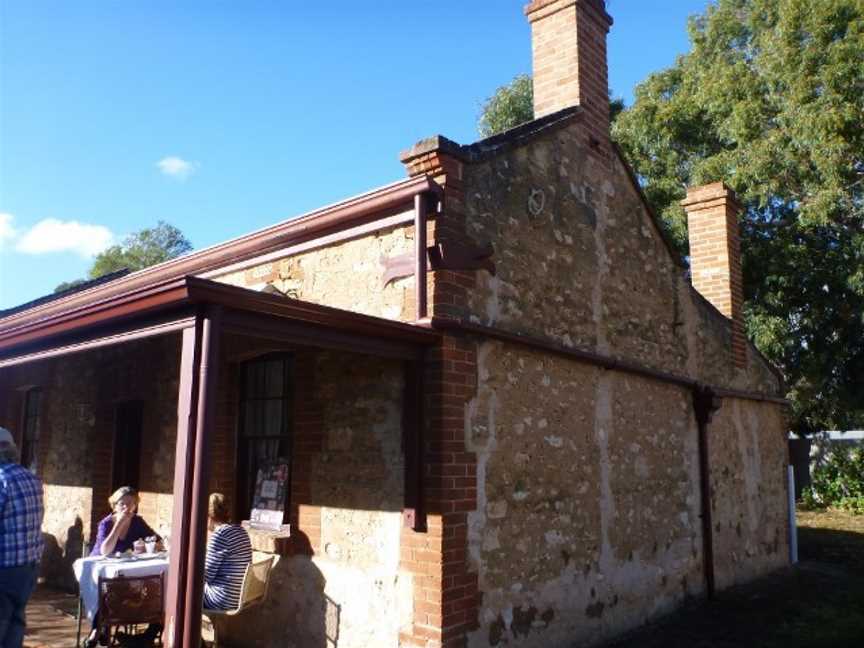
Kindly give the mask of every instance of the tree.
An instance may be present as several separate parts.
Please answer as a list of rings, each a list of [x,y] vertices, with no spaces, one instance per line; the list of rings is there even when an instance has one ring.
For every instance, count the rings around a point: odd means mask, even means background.
[[[493,96],[486,100],[481,109],[481,115],[478,122],[478,130],[482,138],[488,137],[512,128],[533,119],[533,82],[530,75],[522,74],[516,76],[509,84],[497,88]]]
[[[163,221],[159,221],[155,227],[143,229],[130,235],[119,245],[114,245],[97,255],[88,274],[91,280],[124,268],[135,271],[175,258],[191,250],[191,244],[179,229]]]
[[[723,180],[734,189],[743,204],[742,229],[746,326],[756,345],[785,372],[793,407],[792,430],[806,435],[818,430],[864,428],[864,4],[859,0],[720,0],[689,22],[691,52],[679,58],[673,67],[652,75],[636,89],[634,105],[619,115],[612,132],[642,181],[645,192],[682,252],[686,252],[686,218],[678,203],[688,185]]]
[[[175,258],[190,251],[192,247],[190,243],[179,229],[163,221],[158,221],[156,227],[143,229],[130,235],[119,245],[112,246],[97,255],[88,273],[89,279],[95,279],[116,271],[124,269],[135,271]],[[72,281],[62,283],[55,288],[55,293],[59,293],[86,283],[86,279],[77,279]]]
[[[478,122],[478,130],[481,136],[485,138],[505,131],[527,122],[533,120],[533,81],[531,75],[518,75],[508,84],[497,88],[494,94],[483,104]],[[621,98],[610,99],[610,119],[614,120],[624,108],[624,102]]]
[[[77,279],[67,282],[63,282],[56,287],[53,292],[56,294],[71,290],[87,282],[87,279]]]

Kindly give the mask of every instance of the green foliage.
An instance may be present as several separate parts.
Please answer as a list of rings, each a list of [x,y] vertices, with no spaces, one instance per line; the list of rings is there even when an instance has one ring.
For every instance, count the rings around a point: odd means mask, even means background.
[[[74,288],[82,284],[86,283],[87,280],[83,279],[77,279],[67,282],[63,282],[57,286],[54,290],[55,294],[63,292]]]
[[[679,204],[688,185],[724,180],[745,204],[742,229],[746,327],[755,344],[785,372],[793,405],[792,429],[804,435],[818,430],[864,428],[864,258],[864,4],[859,0],[718,0],[690,22],[691,51],[670,68],[652,75],[636,89],[634,105],[617,118],[612,132],[642,180],[646,194],[682,253],[686,253],[686,219]]]
[[[481,109],[481,115],[478,122],[478,130],[481,136],[485,138],[505,131],[530,121],[534,119],[533,110],[533,81],[531,75],[523,74],[515,77],[509,84],[497,88],[493,96],[486,100]],[[610,120],[614,121],[625,108],[623,98],[611,98],[610,90]]]
[[[124,269],[135,271],[172,259],[192,250],[191,244],[178,228],[163,221],[158,221],[156,227],[143,229],[130,235],[119,245],[111,246],[96,256],[88,274],[89,279],[95,279],[116,271]],[[54,294],[59,293],[85,283],[87,279],[77,279],[68,282],[64,282],[55,287]]]
[[[507,130],[533,119],[533,83],[530,75],[524,74],[516,76],[508,85],[499,87],[492,96],[482,106],[478,127],[480,135],[485,138]]]
[[[845,509],[856,514],[864,514],[864,448],[835,444],[823,463],[815,469],[811,478],[811,485],[802,492],[802,503],[808,508],[821,508],[831,506]]]
[[[143,229],[130,235],[119,245],[111,246],[96,257],[88,274],[91,280],[124,268],[135,271],[175,258],[191,250],[191,244],[177,227],[160,220],[155,227]]]

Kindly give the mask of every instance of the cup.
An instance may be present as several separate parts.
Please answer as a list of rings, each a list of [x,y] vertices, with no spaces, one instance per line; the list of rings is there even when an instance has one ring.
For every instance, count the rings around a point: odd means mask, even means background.
[[[154,554],[155,552],[157,543],[155,539],[151,540],[147,539],[145,542],[146,554]]]

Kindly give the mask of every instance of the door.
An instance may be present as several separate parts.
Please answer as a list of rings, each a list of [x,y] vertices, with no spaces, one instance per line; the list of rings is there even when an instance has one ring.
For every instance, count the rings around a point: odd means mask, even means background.
[[[130,486],[138,490],[140,486],[141,445],[143,423],[143,403],[139,401],[131,401],[118,404],[116,408],[113,460],[112,483],[112,492],[122,486]]]

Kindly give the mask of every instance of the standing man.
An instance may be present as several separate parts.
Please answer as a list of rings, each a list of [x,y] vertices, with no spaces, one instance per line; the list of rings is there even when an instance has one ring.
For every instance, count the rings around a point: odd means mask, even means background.
[[[23,643],[25,627],[25,610],[27,602],[35,586],[43,545],[41,530],[43,515],[43,491],[41,481],[27,469],[18,464],[18,451],[11,433],[0,426],[0,648],[20,648]]]

